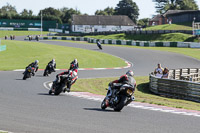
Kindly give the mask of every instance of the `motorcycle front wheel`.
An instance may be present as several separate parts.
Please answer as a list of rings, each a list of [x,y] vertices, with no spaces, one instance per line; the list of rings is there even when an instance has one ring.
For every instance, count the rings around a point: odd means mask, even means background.
[[[107,105],[106,107],[106,99],[105,97],[101,104],[101,109],[104,109],[102,110],[106,109]]]

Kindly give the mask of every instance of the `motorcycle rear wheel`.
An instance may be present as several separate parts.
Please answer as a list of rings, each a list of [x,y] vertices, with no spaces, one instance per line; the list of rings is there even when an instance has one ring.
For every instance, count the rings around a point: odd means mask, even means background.
[[[125,96],[121,96],[120,101],[114,108],[114,111],[121,111],[123,108],[125,106],[127,97]]]

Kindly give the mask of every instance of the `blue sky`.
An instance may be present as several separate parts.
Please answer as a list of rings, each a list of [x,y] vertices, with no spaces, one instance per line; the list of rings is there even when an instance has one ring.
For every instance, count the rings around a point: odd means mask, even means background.
[[[47,7],[52,7],[57,9],[63,7],[76,8],[82,12],[82,13],[86,13],[90,15],[94,15],[95,11],[101,9],[103,9],[109,6],[110,7],[116,7],[116,6],[119,2],[119,0],[0,0],[0,7],[1,7],[7,3],[8,3],[16,7],[17,11],[20,12],[25,8],[27,9],[31,9],[32,10],[34,14],[38,14],[39,10],[43,9]],[[155,14],[155,3],[150,0],[132,0],[138,5],[140,10],[140,14],[139,18],[153,17],[151,16]],[[200,9],[200,0],[196,0],[199,7]]]

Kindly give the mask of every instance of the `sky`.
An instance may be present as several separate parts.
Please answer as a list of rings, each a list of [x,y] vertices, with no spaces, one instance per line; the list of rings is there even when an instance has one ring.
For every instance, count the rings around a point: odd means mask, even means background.
[[[18,13],[22,11],[24,8],[29,10],[30,8],[33,12],[33,14],[37,15],[39,12],[39,10],[49,7],[52,7],[58,9],[64,7],[72,8],[77,9],[81,11],[81,13],[86,13],[90,15],[94,15],[95,11],[100,9],[102,10],[109,6],[115,8],[117,4],[118,4],[120,0],[0,0],[0,8],[8,3],[17,8]],[[139,19],[144,18],[151,18],[153,14],[154,15],[158,13],[154,12],[156,11],[154,2],[151,2],[154,0],[133,0],[138,6],[140,10],[139,11]],[[196,1],[200,9],[200,0],[196,0]]]

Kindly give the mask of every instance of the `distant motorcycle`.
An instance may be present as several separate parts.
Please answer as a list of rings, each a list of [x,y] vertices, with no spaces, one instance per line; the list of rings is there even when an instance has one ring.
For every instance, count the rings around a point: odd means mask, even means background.
[[[49,64],[45,67],[47,68],[44,70],[43,76],[47,76],[53,72],[55,72],[54,68],[52,67],[55,67],[51,64]]]
[[[27,67],[24,73],[22,74],[24,74],[23,79],[24,80],[26,80],[28,78],[32,78],[30,77],[34,74],[32,74],[34,70],[34,68],[30,66],[28,67]]]
[[[126,84],[124,84],[124,85],[119,88],[121,89],[113,89],[113,91],[111,97],[109,99],[109,107],[114,109],[114,111],[120,111],[122,110],[124,106],[126,106],[134,100],[134,92],[135,88],[133,86]],[[101,104],[101,108],[104,109],[108,108],[107,107],[106,103],[106,99],[105,97]],[[121,85],[120,83],[119,86]],[[116,82],[115,84],[117,84]]]
[[[99,48],[100,49],[102,50],[102,46],[100,42],[98,40],[97,45]]]
[[[60,81],[58,82],[54,81],[52,85],[52,87],[49,91],[50,96],[53,92],[54,94],[55,95],[59,95],[62,91],[63,93],[67,86],[67,82],[68,83],[72,81],[72,78],[68,75],[62,75],[64,76],[60,76]]]
[[[39,37],[38,34],[35,38],[35,40],[39,41]]]

